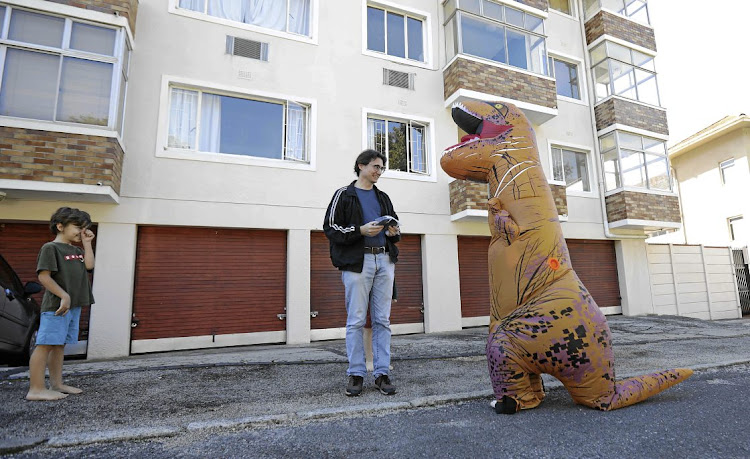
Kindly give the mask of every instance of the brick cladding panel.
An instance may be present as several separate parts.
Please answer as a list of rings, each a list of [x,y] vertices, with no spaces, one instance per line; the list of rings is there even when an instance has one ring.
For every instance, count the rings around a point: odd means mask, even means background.
[[[477,210],[487,210],[487,203],[489,196],[488,187],[486,183],[481,183],[464,180],[456,180],[450,183],[450,204],[451,214],[456,214],[462,211],[470,209]]]
[[[562,185],[550,184],[550,188],[553,196],[554,201],[558,211],[558,215],[568,215],[567,202],[567,198],[566,187]]]
[[[95,185],[99,182],[112,187],[119,195],[122,173],[122,166],[124,153],[116,139],[105,137],[5,127],[0,127],[0,179],[11,179],[61,183]]]
[[[458,89],[467,89],[539,105],[550,108],[557,108],[557,99],[555,81],[491,65],[459,58],[454,61],[444,72],[444,98],[446,99]]]
[[[595,107],[595,114],[597,130],[602,130],[614,124],[620,124],[661,134],[668,135],[669,132],[667,122],[666,111],[636,103],[616,98],[611,98]]]
[[[623,191],[606,197],[607,218],[609,223],[627,219],[674,222],[681,223],[680,215],[679,201],[676,196],[668,196],[630,191]]]
[[[618,15],[609,13],[604,11],[600,11],[585,24],[586,41],[589,45],[604,34],[609,35],[651,50],[656,51],[656,45],[654,32],[652,28],[635,22]]]
[[[71,6],[110,14],[118,14],[128,19],[131,30],[135,33],[136,20],[138,4],[138,0],[48,0],[57,3]]]

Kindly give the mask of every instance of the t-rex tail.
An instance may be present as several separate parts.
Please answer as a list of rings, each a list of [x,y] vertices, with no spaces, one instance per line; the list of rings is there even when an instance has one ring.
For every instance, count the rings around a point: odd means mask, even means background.
[[[614,393],[609,403],[600,403],[591,406],[606,411],[618,409],[638,403],[671,387],[685,380],[693,374],[692,370],[683,368],[679,368],[643,375],[622,380],[615,383]]]

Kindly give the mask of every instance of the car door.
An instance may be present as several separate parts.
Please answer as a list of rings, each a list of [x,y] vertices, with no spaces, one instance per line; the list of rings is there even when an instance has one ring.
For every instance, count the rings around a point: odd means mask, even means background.
[[[5,260],[0,255],[0,344],[9,349],[24,346],[29,327],[34,317],[34,312],[24,295],[24,288],[19,278]]]

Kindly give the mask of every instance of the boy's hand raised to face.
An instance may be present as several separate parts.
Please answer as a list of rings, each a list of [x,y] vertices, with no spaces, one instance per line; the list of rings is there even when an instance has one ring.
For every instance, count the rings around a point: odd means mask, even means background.
[[[89,229],[84,229],[81,234],[81,238],[82,242],[86,243],[90,243],[95,237],[95,234]]]

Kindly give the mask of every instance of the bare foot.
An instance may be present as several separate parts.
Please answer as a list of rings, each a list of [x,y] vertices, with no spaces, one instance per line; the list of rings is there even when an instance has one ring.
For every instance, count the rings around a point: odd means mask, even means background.
[[[64,398],[68,396],[68,394],[55,391],[51,390],[44,389],[39,391],[32,391],[30,390],[27,394],[26,399],[33,401],[48,401],[59,400]]]
[[[51,390],[66,394],[79,394],[83,392],[81,389],[72,386],[64,385],[64,384],[58,387],[50,387]]]

